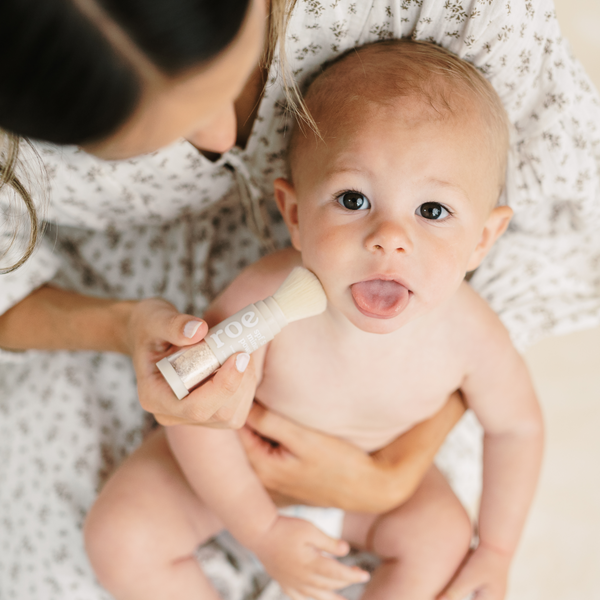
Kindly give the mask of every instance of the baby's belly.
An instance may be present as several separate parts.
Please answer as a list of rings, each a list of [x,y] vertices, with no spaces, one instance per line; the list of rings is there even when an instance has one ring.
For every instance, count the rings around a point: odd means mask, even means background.
[[[336,431],[331,429],[326,433],[345,440],[360,448],[366,452],[370,453],[380,449],[386,446],[403,433],[411,428],[416,423],[411,423],[404,426],[397,426],[394,428],[388,428],[379,430],[373,429],[365,429],[358,431],[340,429]]]

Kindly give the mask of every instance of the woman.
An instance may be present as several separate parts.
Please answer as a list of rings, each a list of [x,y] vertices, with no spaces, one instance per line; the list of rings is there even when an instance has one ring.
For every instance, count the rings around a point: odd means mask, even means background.
[[[36,202],[48,191],[47,228],[42,244],[23,267],[1,278],[0,347],[7,348],[1,382],[3,462],[0,491],[3,516],[1,593],[19,598],[99,597],[83,554],[78,526],[96,491],[114,465],[140,441],[144,421],[135,390],[136,376],[141,403],[162,422],[240,423],[248,409],[253,369],[240,373],[232,359],[210,385],[179,403],[166,392],[152,365],[173,346],[199,341],[206,331],[195,317],[239,269],[284,237],[270,205],[272,180],[285,172],[285,103],[294,102],[291,73],[300,85],[325,61],[355,45],[382,38],[411,35],[439,43],[482,68],[499,91],[516,126],[513,162],[505,196],[517,212],[514,229],[471,281],[502,316],[520,345],[545,334],[596,323],[600,309],[591,268],[598,243],[579,216],[597,211],[596,134],[586,125],[598,116],[589,82],[565,49],[549,2],[538,7],[428,2],[296,2],[285,29],[285,57],[281,48],[270,66],[260,61],[265,9],[260,2],[209,3],[179,13],[172,2],[119,2],[27,3],[20,0],[2,6],[0,44],[14,43],[2,55],[30,59],[28,76],[14,63],[0,86],[26,90],[19,96],[0,95],[0,126],[15,133],[85,148],[35,143],[47,171],[47,189],[34,191]],[[378,463],[342,444],[280,422],[275,415],[251,414],[250,424],[295,450],[294,435],[311,436],[313,450],[299,460],[286,451],[270,453],[258,438],[247,435],[248,448],[266,484],[281,494],[319,503],[367,502],[410,493],[390,476],[399,463],[416,480],[459,411],[455,405],[425,433],[409,432],[428,445],[411,463],[397,461],[403,447],[418,448],[420,443],[400,441]],[[273,0],[271,27],[281,33],[288,10]],[[98,56],[114,57],[109,85]],[[33,173],[36,162],[25,151],[26,173]],[[552,279],[572,281],[570,289],[553,286]],[[315,476],[323,486],[311,495],[308,491]],[[345,468],[336,475],[322,457]],[[54,34],[61,43],[30,37]],[[380,493],[364,496],[365,482]],[[94,156],[126,161],[105,163]],[[46,352],[13,352],[32,348]]]

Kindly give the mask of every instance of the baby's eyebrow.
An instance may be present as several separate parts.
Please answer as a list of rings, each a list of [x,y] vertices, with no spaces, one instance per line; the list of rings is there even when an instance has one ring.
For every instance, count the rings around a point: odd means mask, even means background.
[[[453,190],[458,192],[462,195],[468,200],[470,198],[466,192],[460,185],[443,180],[433,177],[429,177],[424,180],[424,182],[432,184],[436,186],[445,188]]]
[[[362,168],[358,167],[346,167],[342,166],[338,167],[334,166],[327,171],[328,176],[340,174],[345,174],[349,173],[354,174],[370,174],[369,169]]]

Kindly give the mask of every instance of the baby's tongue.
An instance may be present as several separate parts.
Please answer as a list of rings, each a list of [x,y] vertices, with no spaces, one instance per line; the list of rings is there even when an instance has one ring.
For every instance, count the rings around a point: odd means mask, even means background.
[[[376,317],[389,318],[394,316],[404,309],[409,299],[409,293],[407,288],[400,284],[394,281],[376,279],[357,283],[351,285],[351,292],[354,300],[359,309]]]

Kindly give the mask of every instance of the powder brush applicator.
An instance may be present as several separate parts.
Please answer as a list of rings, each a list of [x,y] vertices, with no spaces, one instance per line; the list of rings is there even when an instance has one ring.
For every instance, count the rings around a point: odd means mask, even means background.
[[[239,352],[251,353],[270,341],[289,323],[320,314],[325,311],[327,303],[326,295],[317,277],[310,271],[302,267],[295,267],[274,295],[248,306],[209,330],[204,340],[197,344],[183,348],[158,362],[157,366],[176,395],[180,400],[188,395],[190,391],[213,373],[233,354]]]

